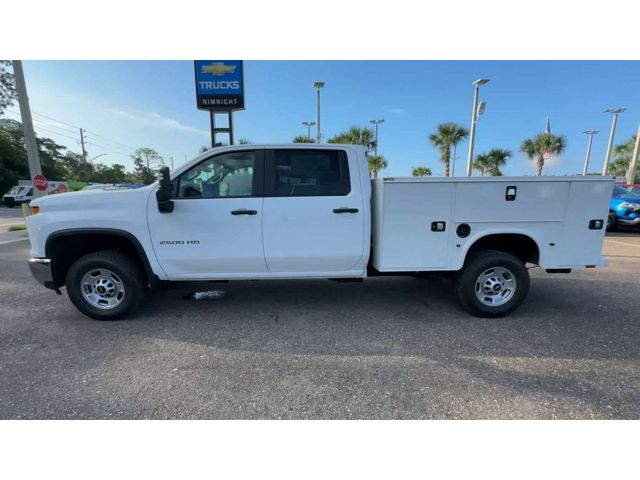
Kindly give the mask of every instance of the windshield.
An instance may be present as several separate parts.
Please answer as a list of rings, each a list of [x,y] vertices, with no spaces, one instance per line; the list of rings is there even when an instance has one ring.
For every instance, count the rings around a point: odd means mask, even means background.
[[[614,186],[613,196],[616,197],[623,197],[632,198],[636,199],[636,198],[640,199],[640,195],[639,195],[619,186]]]
[[[9,190],[8,194],[15,195],[22,193],[26,188],[27,187],[21,186],[14,186]]]

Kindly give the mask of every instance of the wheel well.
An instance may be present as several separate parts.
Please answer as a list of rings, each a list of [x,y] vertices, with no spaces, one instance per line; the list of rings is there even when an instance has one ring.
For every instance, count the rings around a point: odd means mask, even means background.
[[[113,250],[118,251],[126,255],[139,265],[146,274],[146,282],[150,281],[153,275],[145,253],[136,238],[125,233],[103,232],[63,232],[59,234],[52,234],[47,240],[45,249],[47,258],[51,259],[51,267],[53,280],[56,287],[65,285],[67,272],[73,263],[78,259],[87,254],[103,250]]]
[[[524,263],[539,264],[539,248],[535,241],[531,238],[523,234],[491,234],[477,240],[470,248],[467,253],[467,258],[473,253],[482,250],[496,250],[511,254],[519,259]]]

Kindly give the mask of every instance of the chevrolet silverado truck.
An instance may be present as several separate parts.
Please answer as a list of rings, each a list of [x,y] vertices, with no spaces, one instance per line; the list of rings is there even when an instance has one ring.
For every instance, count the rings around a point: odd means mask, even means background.
[[[530,283],[528,269],[537,266],[551,273],[569,273],[572,269],[607,265],[601,252],[613,182],[612,177],[504,177],[370,178],[365,148],[352,145],[293,145],[240,145],[212,149],[172,172],[163,167],[156,183],[139,189],[118,191],[92,190],[40,198],[31,202],[33,215],[26,220],[31,244],[29,267],[37,280],[58,293],[64,285],[73,304],[83,313],[95,319],[115,319],[128,315],[140,305],[148,289],[163,282],[268,279],[328,279],[354,281],[377,275],[410,275],[442,271],[452,278],[455,295],[464,309],[477,316],[498,317],[512,312],[526,298]]]

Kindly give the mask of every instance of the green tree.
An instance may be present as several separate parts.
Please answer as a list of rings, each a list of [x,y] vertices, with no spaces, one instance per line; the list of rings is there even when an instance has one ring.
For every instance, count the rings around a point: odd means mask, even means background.
[[[486,172],[492,176],[502,176],[503,174],[500,168],[505,165],[507,160],[512,156],[512,152],[510,150],[502,149],[493,149],[485,154],[478,154],[473,164],[473,168],[480,171],[482,176]]]
[[[238,144],[242,145],[245,144],[252,144],[253,142],[245,138],[240,138],[238,142]]]
[[[414,167],[412,170],[412,176],[417,177],[431,176],[432,174],[432,170],[428,167],[420,166],[418,167]]]
[[[362,145],[369,151],[375,148],[375,134],[373,129],[365,127],[352,126],[345,132],[336,135],[329,139],[328,143],[354,144],[358,145]]]
[[[537,134],[534,138],[524,140],[519,149],[528,156],[529,160],[535,161],[536,173],[537,176],[542,175],[542,171],[545,163],[545,155],[549,155],[554,154],[558,155],[564,152],[566,148],[566,140],[564,136],[545,133]]]
[[[293,138],[293,143],[315,143],[315,139],[314,139],[305,135],[299,135]]]
[[[631,159],[635,145],[636,136],[632,136],[627,142],[616,145],[613,151],[613,161],[608,166],[608,174],[618,176],[626,176],[628,172]],[[640,162],[637,162],[636,166],[635,177],[640,176]]]
[[[109,166],[107,165],[99,163],[95,165],[95,172],[92,177],[92,181],[111,184],[127,182],[127,172],[125,166],[121,164],[114,164]]]
[[[387,160],[381,155],[370,155],[367,157],[368,161],[368,168],[373,179],[377,178],[379,171],[387,168],[388,164]]]
[[[156,170],[163,164],[163,160],[156,150],[146,147],[142,147],[137,149],[131,157],[134,163],[134,176],[140,183],[149,184],[153,183],[156,179]]]
[[[460,143],[467,137],[468,133],[465,128],[453,122],[438,124],[436,133],[430,135],[429,139],[432,145],[440,151],[440,158],[444,165],[444,172],[445,176],[449,176],[449,172],[451,155],[451,148]]]
[[[8,71],[6,67],[11,66],[11,61],[7,60],[0,60],[0,114],[3,114],[7,107],[13,105],[13,102],[16,98],[16,94],[15,83],[13,74]]]

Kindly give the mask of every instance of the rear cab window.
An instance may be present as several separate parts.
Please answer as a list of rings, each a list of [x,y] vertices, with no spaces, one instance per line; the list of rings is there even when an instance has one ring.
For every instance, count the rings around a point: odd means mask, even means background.
[[[273,151],[269,171],[273,177],[269,179],[271,184],[267,191],[277,197],[333,196],[347,196],[351,190],[347,157],[345,151],[329,149],[325,150],[315,149],[281,149]]]

